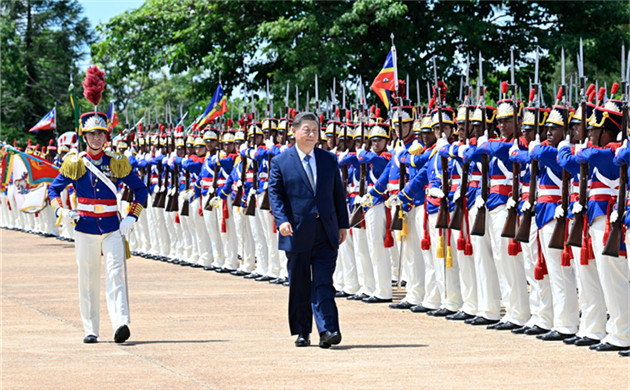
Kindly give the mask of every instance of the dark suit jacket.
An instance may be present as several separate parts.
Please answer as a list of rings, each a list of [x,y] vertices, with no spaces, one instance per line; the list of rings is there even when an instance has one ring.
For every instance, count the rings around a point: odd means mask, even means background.
[[[339,229],[349,229],[348,211],[336,156],[329,152],[319,148],[314,149],[317,173],[316,193],[314,193],[300,159],[295,146],[272,158],[268,186],[268,190],[271,209],[278,227],[285,222],[290,222],[293,230],[293,236],[279,236],[279,249],[290,252],[302,252],[311,250],[315,243],[316,225],[317,221],[315,215],[319,215],[331,247],[336,250],[339,245]]]

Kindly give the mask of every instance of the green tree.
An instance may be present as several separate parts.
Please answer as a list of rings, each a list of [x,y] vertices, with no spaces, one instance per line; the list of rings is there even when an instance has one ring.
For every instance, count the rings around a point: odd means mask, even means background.
[[[15,0],[1,3],[0,25],[2,52],[2,60],[0,65],[2,102],[1,106],[2,126],[2,138],[11,142],[16,138],[23,147],[26,138],[31,138],[43,145],[52,137],[52,132],[41,131],[37,136],[26,132],[56,104],[58,133],[74,129],[70,104],[67,91],[71,76],[74,76],[78,97],[81,93],[77,63],[83,56],[84,47],[93,42],[88,20],[81,16],[82,8],[76,0]]]

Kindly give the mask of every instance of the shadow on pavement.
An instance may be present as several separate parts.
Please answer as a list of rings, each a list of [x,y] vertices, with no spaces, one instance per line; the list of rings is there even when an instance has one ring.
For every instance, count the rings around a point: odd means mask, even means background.
[[[144,341],[136,341],[121,343],[118,345],[123,346],[131,346],[147,344],[168,344],[191,343],[214,343],[227,342],[230,340],[148,340]],[[112,340],[107,343],[114,343]]]
[[[339,350],[360,349],[379,349],[402,348],[418,348],[429,347],[425,344],[395,344],[393,345],[353,345],[335,346],[330,349],[335,350]]]

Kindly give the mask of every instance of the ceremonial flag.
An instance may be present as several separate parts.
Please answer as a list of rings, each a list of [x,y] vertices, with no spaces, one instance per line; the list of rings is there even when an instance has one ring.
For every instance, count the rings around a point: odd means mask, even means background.
[[[13,174],[13,181],[19,180],[23,180],[26,188],[34,187],[44,183],[52,183],[58,174],[58,169],[46,160],[17,150],[12,148],[7,148],[8,156],[8,160],[3,165],[4,169],[3,176],[3,183]]]
[[[373,82],[370,87],[379,97],[383,102],[388,110],[390,106],[390,91],[396,91],[395,62],[394,48],[389,52],[383,67]]]
[[[108,110],[106,115],[107,115],[109,127],[110,131],[115,128],[115,127],[119,122],[118,116],[115,110],[113,102],[110,102]]]
[[[228,110],[227,102],[220,82],[218,87],[206,109],[202,115],[202,119],[199,123],[199,126],[203,126],[224,113]]]
[[[37,134],[40,130],[48,130],[56,128],[56,108],[54,108],[49,112],[33,127],[28,131],[33,132]]]

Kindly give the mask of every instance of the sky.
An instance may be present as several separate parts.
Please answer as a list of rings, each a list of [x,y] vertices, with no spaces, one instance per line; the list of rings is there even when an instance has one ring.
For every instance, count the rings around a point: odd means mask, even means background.
[[[106,22],[112,17],[131,9],[139,8],[144,2],[144,0],[78,0],[84,9],[84,14],[90,21],[92,29],[98,24]]]

